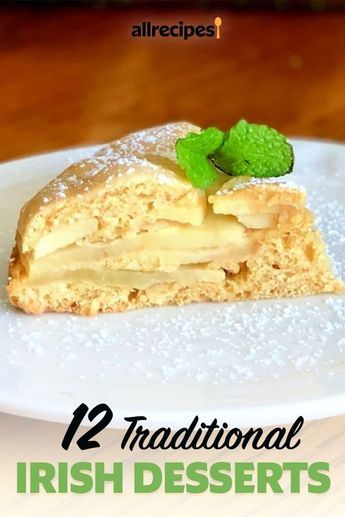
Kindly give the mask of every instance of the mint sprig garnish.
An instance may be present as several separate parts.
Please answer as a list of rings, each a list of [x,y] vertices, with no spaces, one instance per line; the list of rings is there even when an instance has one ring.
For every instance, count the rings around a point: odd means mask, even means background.
[[[217,171],[208,158],[212,154],[221,147],[224,137],[224,133],[217,128],[211,127],[196,133],[190,133],[184,138],[178,139],[176,143],[176,151],[178,162],[182,168],[186,171],[187,178],[191,181],[192,185],[197,188],[204,189],[208,188],[217,178]]]
[[[287,142],[285,137],[276,130],[265,125],[250,124],[244,120],[240,120],[225,136],[224,141],[222,145],[213,156],[214,163],[222,170],[234,176],[272,177],[276,177],[284,175],[292,171],[294,159],[292,146]]]
[[[285,137],[276,130],[265,125],[251,124],[241,119],[235,126],[225,133],[213,127],[204,130],[199,133],[190,133],[184,138],[177,140],[176,145],[176,150],[178,162],[195,188],[207,189],[218,178],[217,169],[232,176],[249,176],[261,178],[282,176],[292,171],[294,162],[294,156],[292,147],[287,141]]]

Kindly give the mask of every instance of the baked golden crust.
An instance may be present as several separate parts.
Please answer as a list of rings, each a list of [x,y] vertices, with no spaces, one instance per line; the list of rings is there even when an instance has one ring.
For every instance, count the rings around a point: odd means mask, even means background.
[[[227,181],[212,195],[207,198],[212,205],[218,198],[230,199],[235,201],[244,200],[258,202],[264,202],[266,206],[287,205],[301,207],[306,201],[306,195],[304,191],[283,181],[276,178],[272,181],[265,179],[248,178],[243,183],[235,184],[232,188],[230,185],[232,181]],[[284,187],[282,190],[282,184]]]
[[[117,192],[148,182],[154,182],[164,185],[169,185],[171,196],[179,197],[184,194],[195,190],[191,185],[179,172],[174,151],[176,139],[184,136],[191,131],[199,131],[198,127],[186,122],[165,125],[134,133],[105,146],[98,152],[89,158],[78,161],[69,167],[56,178],[50,182],[22,207],[18,225],[18,234],[20,240],[17,244],[20,252],[29,252],[39,235],[43,232],[49,230],[50,225],[57,221],[62,224],[70,219],[77,210],[87,212],[90,204],[97,198],[101,199],[109,193]],[[154,163],[157,157],[167,160],[167,165]]]
[[[224,175],[210,193],[194,189],[176,163],[175,141],[191,131],[200,131],[196,126],[183,122],[146,130],[127,136],[104,147],[92,157],[74,164],[46,186],[23,207],[19,220],[16,241],[10,262],[8,292],[11,303],[29,313],[37,314],[45,311],[68,312],[91,315],[101,312],[115,312],[144,307],[205,301],[225,301],[311,295],[319,293],[336,293],[342,291],[343,283],[334,277],[321,236],[313,227],[313,216],[305,204],[305,193],[282,179],[245,181],[235,184]],[[130,274],[134,271],[136,280],[144,272],[163,273],[144,287],[138,287]],[[171,244],[162,238],[166,226],[172,230]],[[117,274],[128,275],[128,284],[116,283]],[[75,257],[85,255],[86,262],[80,266]],[[164,266],[163,257],[172,256],[169,267]],[[153,236],[151,241],[142,237]],[[62,265],[65,256],[68,263]]]

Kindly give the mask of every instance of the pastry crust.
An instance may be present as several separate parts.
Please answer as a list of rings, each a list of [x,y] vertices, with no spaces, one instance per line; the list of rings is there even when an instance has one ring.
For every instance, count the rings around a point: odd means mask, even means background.
[[[77,214],[81,218],[88,215],[92,203],[98,198],[103,204],[107,195],[115,196],[126,190],[137,187],[138,195],[145,195],[145,185],[168,185],[171,198],[178,198],[191,191],[204,198],[204,193],[196,191],[183,176],[177,164],[174,150],[176,139],[184,136],[191,131],[199,131],[198,127],[186,122],[181,122],[162,126],[134,133],[105,146],[92,157],[78,161],[69,167],[56,178],[51,181],[28,202],[24,206],[19,217],[17,242],[20,252],[27,253],[31,251],[39,236],[49,231],[52,227],[70,223]],[[160,164],[155,163],[158,159],[162,160]]]
[[[8,292],[11,303],[29,313],[37,314],[45,311],[72,312],[84,315],[93,315],[99,312],[118,312],[136,308],[206,301],[225,301],[310,295],[324,292],[337,293],[343,290],[343,283],[334,277],[321,235],[313,226],[313,216],[306,206],[305,192],[277,177],[273,180],[253,180],[233,186],[225,175],[211,193],[192,188],[177,164],[175,150],[175,140],[199,128],[188,123],[182,122],[141,131],[107,145],[92,157],[75,163],[33,197],[21,210],[15,245],[10,262]],[[176,243],[176,256],[183,256],[189,249],[188,242],[179,248],[179,235],[190,235],[190,250],[197,255],[200,248],[200,263],[186,264],[182,261],[169,269],[164,268],[162,256],[171,253],[159,248],[159,232],[167,226],[173,229]],[[168,281],[165,273],[163,279],[139,289],[130,279],[128,286],[111,283],[102,270],[110,272],[150,271],[179,272],[179,281]],[[97,259],[88,260],[85,267],[76,273],[64,274],[65,269],[72,271],[79,268],[68,263],[60,267],[62,250],[71,257],[78,253],[86,258],[97,250]],[[214,247],[213,224],[224,242],[228,226],[232,233],[228,243],[219,242],[219,250],[211,249],[207,260],[209,240]],[[153,232],[158,236],[150,248],[135,247],[136,239]],[[213,271],[221,272],[219,281],[209,281]],[[109,251],[114,244],[123,251]],[[98,274],[94,273],[96,260]]]

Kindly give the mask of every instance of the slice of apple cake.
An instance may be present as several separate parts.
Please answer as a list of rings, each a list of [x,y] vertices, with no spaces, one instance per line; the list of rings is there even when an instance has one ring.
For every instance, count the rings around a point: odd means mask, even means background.
[[[29,313],[40,313],[44,311],[73,312],[85,315],[93,315],[99,312],[115,312],[144,307],[207,301],[215,302],[250,299],[287,297],[340,292],[343,286],[333,275],[321,235],[313,224],[313,215],[307,207],[304,192],[280,178],[253,178],[242,176],[230,177],[219,172],[213,184],[206,189],[193,186],[180,166],[176,154],[176,142],[192,132],[198,134],[201,129],[185,122],[166,125],[138,132],[116,141],[105,147],[90,158],[75,163],[33,197],[22,209],[18,225],[15,245],[10,262],[8,292],[11,303]]]

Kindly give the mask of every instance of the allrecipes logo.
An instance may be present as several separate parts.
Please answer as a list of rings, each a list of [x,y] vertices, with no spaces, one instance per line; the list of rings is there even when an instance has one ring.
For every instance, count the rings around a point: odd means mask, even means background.
[[[174,25],[157,25],[153,24],[149,21],[142,22],[141,25],[133,25],[131,34],[133,37],[143,38],[164,37],[183,38],[185,41],[193,37],[207,37],[220,39],[221,35],[220,28],[222,24],[222,19],[219,17],[215,17],[213,25],[188,25],[181,21]]]

